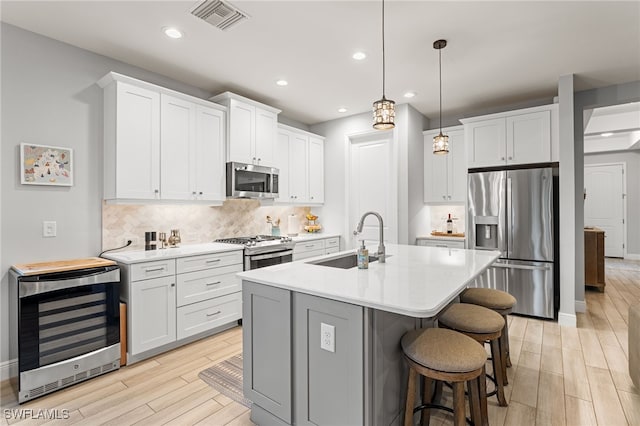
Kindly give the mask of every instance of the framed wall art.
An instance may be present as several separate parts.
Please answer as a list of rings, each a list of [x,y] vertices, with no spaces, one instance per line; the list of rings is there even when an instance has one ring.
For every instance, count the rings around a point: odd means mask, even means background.
[[[21,183],[28,185],[40,185],[73,186],[73,153],[71,148],[57,147],[22,143],[20,146],[20,167]]]

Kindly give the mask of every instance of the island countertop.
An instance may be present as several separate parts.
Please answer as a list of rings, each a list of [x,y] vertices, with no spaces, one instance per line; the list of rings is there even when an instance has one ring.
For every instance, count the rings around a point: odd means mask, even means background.
[[[243,272],[238,274],[241,279],[293,291],[414,317],[427,318],[435,316],[472,281],[489,267],[500,256],[498,251],[455,249],[432,247],[386,244],[387,258],[385,263],[371,262],[368,269],[349,268],[343,269],[312,264],[320,259],[326,260],[355,252],[352,250]]]

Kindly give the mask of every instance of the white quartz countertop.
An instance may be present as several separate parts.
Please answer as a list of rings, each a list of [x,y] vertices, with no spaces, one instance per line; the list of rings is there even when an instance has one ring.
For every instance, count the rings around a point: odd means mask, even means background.
[[[182,245],[178,247],[152,250],[136,250],[117,252],[111,252],[105,253],[101,256],[124,264],[131,264],[164,259],[169,258],[176,258],[197,255],[218,253],[236,251],[242,251],[244,247],[241,245],[222,243],[204,243],[202,244],[192,244]]]
[[[435,316],[465,288],[470,281],[480,274],[496,260],[500,253],[496,251],[473,250],[387,244],[387,263],[371,262],[368,269],[360,269],[356,267],[345,269],[316,265],[309,263],[321,259],[331,259],[354,251],[347,251],[243,272],[238,274],[242,279],[285,289],[409,316],[427,318]]]

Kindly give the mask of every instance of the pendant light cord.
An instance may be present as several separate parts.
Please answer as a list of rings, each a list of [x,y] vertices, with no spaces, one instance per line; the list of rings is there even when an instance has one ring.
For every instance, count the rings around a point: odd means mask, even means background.
[[[385,99],[385,35],[385,19],[384,4],[384,0],[382,0],[382,56],[383,68],[382,73],[383,81],[383,99]]]
[[[439,56],[439,118],[440,130],[440,134],[442,134],[442,87],[441,66],[441,54],[442,48],[440,48],[439,50],[438,48]]]

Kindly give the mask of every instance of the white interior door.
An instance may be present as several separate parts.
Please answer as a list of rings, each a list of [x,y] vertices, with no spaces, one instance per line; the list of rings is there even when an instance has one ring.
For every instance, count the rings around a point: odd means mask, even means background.
[[[353,233],[360,218],[365,212],[372,211],[379,213],[382,217],[384,222],[384,238],[386,242],[397,243],[398,239],[397,230],[397,171],[393,165],[394,153],[392,147],[392,132],[375,133],[350,139],[348,202],[348,214],[349,222],[347,231],[351,237],[351,247],[355,247],[359,240],[364,239],[371,253],[376,252],[379,239],[379,226],[377,218],[371,215],[366,218],[362,234],[353,237]]]
[[[594,226],[605,231],[605,257],[624,257],[624,251],[624,183],[623,164],[594,164],[584,166],[584,178],[586,194],[584,206],[584,220],[585,226]]]

